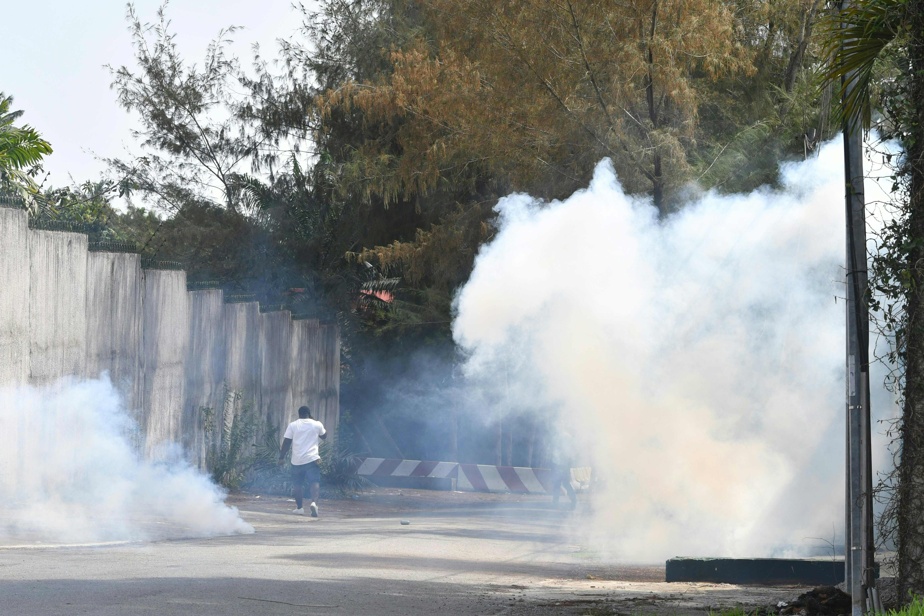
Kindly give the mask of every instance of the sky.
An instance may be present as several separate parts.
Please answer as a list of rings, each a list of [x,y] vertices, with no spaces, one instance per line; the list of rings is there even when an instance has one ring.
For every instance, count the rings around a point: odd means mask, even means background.
[[[115,92],[110,89],[111,77],[106,65],[133,67],[132,45],[126,17],[127,3],[115,0],[90,0],[86,2],[59,0],[39,0],[28,2],[5,3],[0,28],[0,91],[14,98],[14,108],[25,112],[20,122],[34,126],[51,144],[55,152],[46,159],[44,166],[54,187],[98,179],[105,166],[96,158],[122,156],[133,147],[131,137],[132,117],[117,105]],[[289,37],[299,29],[300,13],[286,0],[175,0],[167,9],[180,50],[190,61],[202,58],[207,45],[220,29],[231,25],[244,27],[234,35],[234,51],[247,64],[252,43],[259,43],[264,56],[273,57],[278,47],[276,40]],[[139,17],[146,22],[154,22],[161,0],[139,0],[134,3]]]

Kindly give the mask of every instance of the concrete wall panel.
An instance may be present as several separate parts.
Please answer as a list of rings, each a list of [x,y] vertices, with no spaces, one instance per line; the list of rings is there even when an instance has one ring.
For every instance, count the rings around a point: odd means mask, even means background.
[[[263,420],[280,429],[282,433],[289,417],[294,413],[290,374],[291,354],[287,352],[279,352],[280,348],[287,350],[291,347],[292,329],[292,321],[289,311],[276,311],[260,314],[260,389],[259,410]]]
[[[145,450],[147,455],[156,457],[162,454],[162,446],[167,442],[182,443],[181,423],[185,401],[185,363],[188,347],[189,311],[185,272],[154,270],[143,270],[144,286],[143,313],[144,410]]]
[[[28,218],[25,211],[0,207],[0,386],[24,384],[29,376],[29,353],[30,283]]]
[[[86,316],[87,320],[86,347],[86,375],[95,379],[105,371],[122,394],[125,405],[136,421],[140,422],[142,418],[143,396],[142,331],[143,281],[138,254],[98,252],[89,252],[87,264]]]
[[[255,409],[258,401],[255,395],[259,387],[260,362],[259,353],[259,327],[260,321],[259,304],[254,302],[224,304],[224,315],[226,346],[225,385],[228,391],[241,393],[246,396],[246,403]]]
[[[206,432],[205,413],[203,409],[211,409],[213,418],[219,416],[224,406],[226,341],[224,322],[224,306],[222,290],[192,291],[189,295],[189,342],[186,363],[186,402],[181,424],[183,443],[190,461],[201,467],[205,466],[209,436]]]
[[[307,319],[292,321],[292,341],[291,345],[292,361],[290,371],[293,410],[288,420],[295,418],[294,410],[306,403],[312,410],[312,415],[324,424],[333,438],[339,421],[339,375],[340,369],[339,346],[339,329],[334,325],[321,325],[318,320]],[[336,345],[336,351],[333,350],[332,345]]]
[[[29,242],[30,303],[30,382],[34,384],[46,384],[66,376],[86,376],[86,335],[87,329],[86,306],[87,238],[84,234],[31,230]]]

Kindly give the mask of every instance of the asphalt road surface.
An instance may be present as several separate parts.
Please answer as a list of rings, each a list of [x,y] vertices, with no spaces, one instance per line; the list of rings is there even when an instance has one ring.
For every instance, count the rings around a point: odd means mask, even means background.
[[[203,539],[82,546],[8,545],[0,548],[0,616],[101,615],[251,615],[488,615],[535,616],[549,614],[698,614],[739,605],[764,606],[795,598],[804,588],[762,588],[725,585],[663,583],[664,567],[605,564],[589,548],[571,543],[569,527],[580,522],[581,511],[553,510],[545,498],[378,489],[357,499],[322,501],[319,519],[291,515],[292,503],[286,499],[240,495],[228,499],[255,528],[256,534]]]

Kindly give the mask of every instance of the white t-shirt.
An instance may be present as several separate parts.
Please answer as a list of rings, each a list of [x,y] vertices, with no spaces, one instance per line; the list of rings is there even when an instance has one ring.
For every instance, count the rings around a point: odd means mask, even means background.
[[[300,418],[289,424],[283,437],[292,439],[292,445],[291,464],[296,465],[303,465],[320,459],[319,452],[319,438],[327,433],[321,422],[308,418],[302,419]]]

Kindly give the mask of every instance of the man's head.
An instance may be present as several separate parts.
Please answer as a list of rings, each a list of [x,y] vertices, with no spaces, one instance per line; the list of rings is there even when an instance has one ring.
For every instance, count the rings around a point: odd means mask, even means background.
[[[300,419],[310,418],[310,410],[308,406],[301,406],[298,410],[298,415]]]

